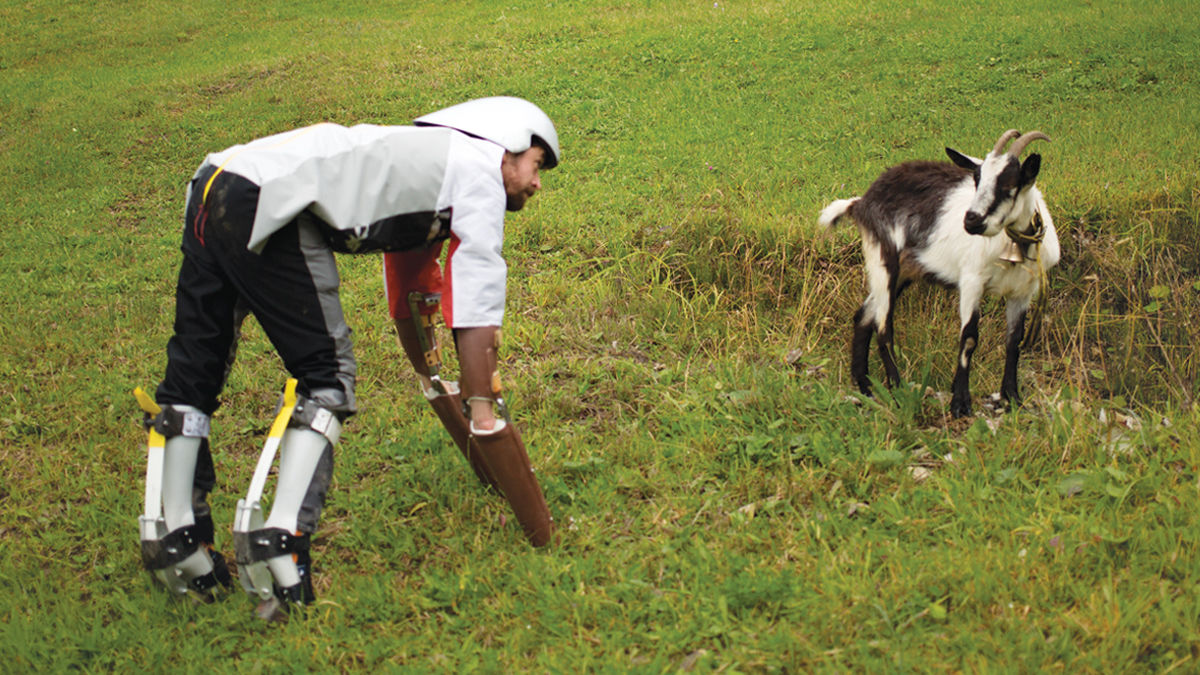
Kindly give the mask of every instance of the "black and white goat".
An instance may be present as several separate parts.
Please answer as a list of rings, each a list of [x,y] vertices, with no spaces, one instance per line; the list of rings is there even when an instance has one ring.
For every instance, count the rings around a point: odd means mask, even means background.
[[[923,278],[958,289],[961,325],[959,356],[952,387],[951,412],[956,418],[971,414],[969,383],[971,357],[978,342],[979,307],[985,290],[1007,300],[1007,348],[1000,394],[1009,405],[1018,405],[1017,367],[1029,309],[1041,291],[1045,273],[1061,259],[1059,241],[1044,198],[1034,183],[1040,168],[1040,154],[1030,154],[1022,164],[1020,154],[1033,140],[1050,140],[1037,130],[1025,134],[1009,129],[982,161],[946,147],[951,162],[910,161],[885,170],[861,197],[834,201],[821,212],[820,223],[830,227],[846,214],[857,223],[862,239],[868,294],[856,315],[851,351],[851,374],[861,392],[870,394],[867,363],[871,340],[874,333],[889,387],[901,381],[893,355],[893,314],[897,296],[914,279]]]

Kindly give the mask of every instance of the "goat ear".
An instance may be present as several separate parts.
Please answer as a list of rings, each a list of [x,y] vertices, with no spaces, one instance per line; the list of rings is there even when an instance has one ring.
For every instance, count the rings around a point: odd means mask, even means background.
[[[1041,155],[1035,153],[1028,156],[1023,163],[1021,167],[1021,176],[1020,181],[1022,186],[1033,184],[1040,170]]]
[[[952,148],[946,147],[944,150],[953,163],[962,168],[973,171],[979,167],[982,163],[967,156]]]

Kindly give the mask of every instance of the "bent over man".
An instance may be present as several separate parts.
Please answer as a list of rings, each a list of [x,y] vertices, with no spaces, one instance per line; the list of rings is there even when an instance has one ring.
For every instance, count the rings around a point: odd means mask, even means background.
[[[217,584],[232,585],[223,557],[213,549],[213,520],[206,500],[216,478],[208,444],[209,422],[232,362],[241,321],[248,312],[255,316],[292,376],[247,497],[239,506],[233,531],[242,587],[277,608],[313,603],[309,539],[315,530],[332,476],[333,454],[344,420],[355,413],[355,357],[340,302],[334,253],[384,253],[389,308],[402,345],[419,374],[427,398],[482,482],[506,495],[533,545],[547,544],[553,524],[516,428],[492,410],[503,411],[495,355],[505,303],[506,266],[501,254],[505,211],[518,211],[540,187],[540,170],[555,167],[560,157],[556,131],[550,119],[533,103],[509,96],[472,100],[417,119],[415,127],[320,124],[256,140],[208,156],[192,178],[187,202],[173,336],[167,344],[167,370],[153,401],[138,390],[149,432],[145,511],[141,519],[142,561],[154,577],[175,591],[208,594]],[[439,378],[440,357],[431,323],[439,308],[453,332],[460,363],[461,385]],[[265,521],[258,501],[276,450],[280,456],[275,496]],[[444,274],[437,259],[445,241],[450,240]]]

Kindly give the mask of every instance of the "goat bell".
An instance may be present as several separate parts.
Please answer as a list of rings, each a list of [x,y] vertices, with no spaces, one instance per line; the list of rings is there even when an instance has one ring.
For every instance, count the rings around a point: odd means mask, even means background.
[[[1014,241],[1010,239],[999,257],[1000,260],[1008,263],[1017,264],[1024,262],[1024,257],[1018,244]]]

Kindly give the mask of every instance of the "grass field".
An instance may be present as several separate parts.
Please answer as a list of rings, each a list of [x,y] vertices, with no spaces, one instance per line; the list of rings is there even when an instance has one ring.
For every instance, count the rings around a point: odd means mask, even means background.
[[[1200,303],[1200,24],[1189,1],[921,2],[381,2],[200,3],[29,1],[0,3],[0,486],[0,672],[85,670],[615,672],[953,671],[1194,672],[1200,669],[1200,459],[1196,337]],[[166,597],[139,567],[137,532],[145,457],[132,387],[157,384],[170,332],[184,184],[207,151],[316,121],[397,123],[472,96],[520,95],[539,103],[557,123],[565,157],[527,210],[508,219],[509,301],[502,375],[563,538],[550,550],[530,550],[500,500],[483,492],[425,405],[390,330],[377,257],[342,257],[343,301],[357,340],[360,408],[337,451],[334,485],[315,545],[319,602],[304,619],[265,626],[239,591],[208,607]],[[1053,275],[1042,339],[1022,361],[1023,409],[952,421],[946,403],[958,336],[953,294],[914,288],[899,303],[896,338],[905,386],[866,400],[853,393],[846,364],[851,315],[862,297],[861,258],[852,228],[820,233],[815,217],[828,200],[860,194],[883,168],[907,158],[939,159],[946,144],[980,156],[1007,127],[1046,131],[1040,184],[1055,214],[1065,258]],[[252,472],[285,373],[257,326],[250,326],[214,428],[219,548],[233,549],[227,525]],[[976,400],[1000,388],[1004,310],[987,302],[973,374]]]

